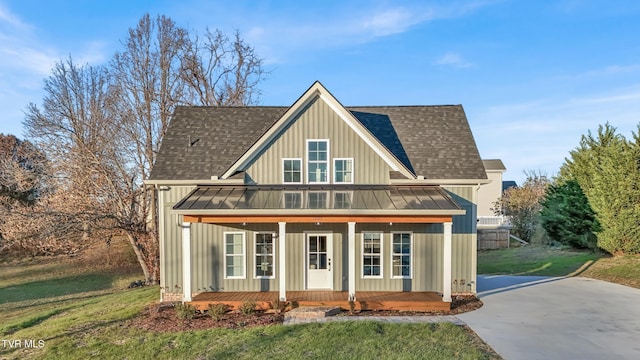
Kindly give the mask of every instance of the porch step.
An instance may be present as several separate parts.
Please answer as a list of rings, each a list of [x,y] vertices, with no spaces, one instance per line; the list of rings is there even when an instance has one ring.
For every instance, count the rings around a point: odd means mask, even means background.
[[[328,317],[333,316],[337,314],[341,311],[340,307],[299,307],[285,313],[285,321],[295,319],[316,319]]]

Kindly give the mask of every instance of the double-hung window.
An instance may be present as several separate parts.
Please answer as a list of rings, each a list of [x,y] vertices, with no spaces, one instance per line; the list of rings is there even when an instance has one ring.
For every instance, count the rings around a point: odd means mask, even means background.
[[[274,247],[273,234],[269,233],[256,233],[255,238],[255,278],[274,278]]]
[[[245,279],[245,257],[246,251],[245,236],[245,232],[224,232],[224,256],[225,278],[230,279]]]
[[[353,158],[334,158],[334,183],[343,183],[352,184],[354,180],[353,179]]]
[[[405,232],[400,232],[396,233],[392,233],[392,278],[412,278],[412,263],[411,259],[412,251],[412,234]]]
[[[383,278],[382,262],[383,264],[382,257],[383,237],[382,233],[372,232],[364,232],[362,235],[362,278]]]
[[[296,158],[284,158],[283,161],[283,183],[291,183],[298,184],[302,183],[302,159]]]
[[[329,181],[328,177],[329,171],[329,140],[307,140],[307,183],[328,183]]]

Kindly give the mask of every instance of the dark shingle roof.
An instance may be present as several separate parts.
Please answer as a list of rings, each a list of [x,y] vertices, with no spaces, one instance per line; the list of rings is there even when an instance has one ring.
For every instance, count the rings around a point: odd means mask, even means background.
[[[446,105],[442,106],[386,106],[364,107],[347,107],[388,149],[416,175],[422,175],[426,178],[437,179],[486,179],[486,174],[474,139],[463,109],[461,105]]]
[[[413,173],[434,179],[486,179],[486,174],[462,106],[384,106],[347,108],[387,149]],[[214,175],[220,176],[284,114],[288,107],[178,107],[163,141],[150,176],[150,180],[205,180]]]
[[[279,119],[288,108],[284,107],[177,107],[172,118],[170,125],[164,137],[152,171],[149,178],[153,180],[209,180],[212,175],[220,176],[275,122]]]

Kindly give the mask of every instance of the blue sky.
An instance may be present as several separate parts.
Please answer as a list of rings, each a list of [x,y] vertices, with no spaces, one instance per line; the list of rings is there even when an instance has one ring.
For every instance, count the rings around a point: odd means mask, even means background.
[[[408,105],[463,104],[482,157],[502,159],[508,169],[505,178],[522,181],[525,170],[539,170],[549,175],[555,174],[570,150],[577,146],[581,135],[608,121],[627,137],[640,121],[640,2],[585,0],[544,1],[531,0],[477,1],[204,1],[192,0],[174,1],[0,0],[0,132],[23,136],[21,124],[27,103],[41,103],[43,82],[55,62],[71,55],[76,63],[102,64],[118,50],[129,29],[145,13],[166,15],[193,31],[218,28],[228,33],[238,29],[263,58],[270,75],[262,84],[261,105],[291,105],[314,80],[319,80],[345,105]]]

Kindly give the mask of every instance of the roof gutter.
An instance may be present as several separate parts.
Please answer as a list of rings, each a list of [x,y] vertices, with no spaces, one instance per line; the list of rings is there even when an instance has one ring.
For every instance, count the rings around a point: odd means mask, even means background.
[[[317,209],[279,209],[240,209],[236,210],[232,209],[199,209],[179,210],[173,209],[171,213],[185,215],[196,215],[239,216],[272,216],[276,214],[279,216],[328,216],[332,215],[349,216],[356,216],[360,215],[369,216],[397,216],[406,215],[439,216],[446,216],[465,215],[467,211],[463,209],[455,210],[395,210],[391,211],[371,210],[362,210],[346,209],[342,210],[326,209],[322,212]]]
[[[478,185],[487,184],[492,181],[488,179],[419,179],[392,179],[390,182],[391,185]]]
[[[244,179],[220,179],[214,180],[210,179],[196,180],[152,180],[148,179],[143,181],[143,183],[149,185],[186,186],[211,185],[245,185]]]

